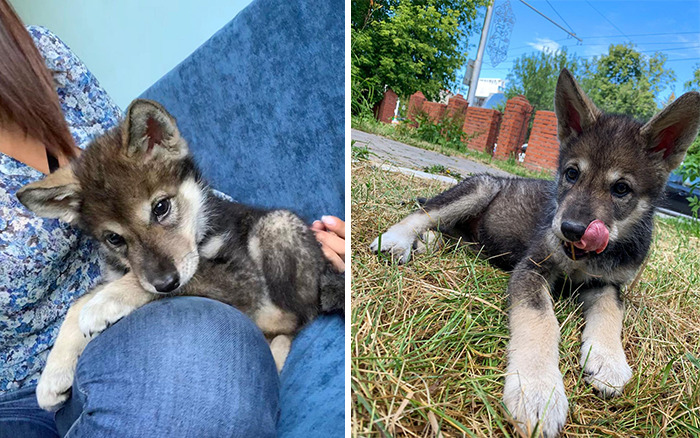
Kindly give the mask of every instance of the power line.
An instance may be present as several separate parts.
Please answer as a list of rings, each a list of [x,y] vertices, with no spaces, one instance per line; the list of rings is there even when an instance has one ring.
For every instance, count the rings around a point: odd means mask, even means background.
[[[541,12],[523,0],[519,1],[524,4],[543,17],[561,29],[568,34],[575,38],[579,41],[582,42],[581,38],[580,38],[574,34],[575,33],[570,32],[550,18],[545,15]]]
[[[632,39],[628,36],[623,32],[613,23],[587,0],[586,1],[586,3],[600,15],[609,23],[619,32],[628,39]]]
[[[666,60],[666,62],[684,61],[691,61],[700,60],[700,57],[696,57],[698,58],[681,58]]]
[[[558,12],[554,7],[549,1],[550,0],[546,0],[547,3],[555,13],[567,26],[571,31],[571,32],[575,34],[574,30]]]
[[[691,31],[687,32],[681,32],[659,33],[636,34],[624,35],[627,37],[654,36],[666,36],[670,35],[672,36],[679,35],[696,34],[700,34],[700,31]],[[591,39],[596,38],[606,38],[617,37],[620,35],[600,35],[596,36],[582,36],[581,38]]]

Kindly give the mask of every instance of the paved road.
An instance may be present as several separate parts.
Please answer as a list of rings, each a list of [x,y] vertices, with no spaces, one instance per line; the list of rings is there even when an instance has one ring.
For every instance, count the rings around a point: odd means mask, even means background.
[[[448,156],[439,153],[418,148],[379,136],[352,129],[351,134],[356,146],[367,146],[376,156],[370,156],[371,160],[382,163],[388,163],[395,166],[420,170],[426,167],[434,165],[442,165],[464,176],[476,173],[488,173],[500,176],[509,176],[510,174],[504,171],[460,157]]]

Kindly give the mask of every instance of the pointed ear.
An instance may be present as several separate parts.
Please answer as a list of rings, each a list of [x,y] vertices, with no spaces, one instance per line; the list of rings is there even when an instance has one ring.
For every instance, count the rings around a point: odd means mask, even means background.
[[[700,92],[688,92],[677,99],[656,115],[640,129],[640,134],[647,143],[648,152],[662,161],[666,170],[670,172],[680,165],[689,146],[697,136],[700,125]]]
[[[30,210],[39,216],[49,218],[57,218],[68,223],[76,223],[78,218],[81,200],[80,185],[70,165],[66,165],[41,180],[22,187],[17,193],[18,200]]]
[[[555,98],[555,111],[558,121],[558,139],[562,143],[572,136],[576,136],[595,123],[601,112],[584,93],[571,74],[567,69],[562,69],[556,85]]]
[[[187,144],[181,137],[174,118],[157,102],[143,99],[137,99],[131,103],[127,110],[126,119],[122,126],[123,147],[128,157],[141,156],[147,159],[154,157],[162,157],[168,159],[180,159],[188,154]]]

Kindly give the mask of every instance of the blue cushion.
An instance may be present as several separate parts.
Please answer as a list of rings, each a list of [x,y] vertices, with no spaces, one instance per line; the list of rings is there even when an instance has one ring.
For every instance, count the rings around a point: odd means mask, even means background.
[[[186,59],[143,93],[142,97],[160,101],[177,119],[179,125],[206,177],[214,187],[230,195],[238,201],[258,206],[288,208],[310,221],[326,213],[344,218],[344,3],[340,0],[309,2],[278,0],[257,0],[252,3]]]
[[[259,206],[292,209],[310,221],[326,213],[344,218],[344,4],[339,0],[324,2],[307,2],[280,0],[256,0],[189,57],[143,93],[142,97],[159,101],[174,115],[200,166],[213,187],[230,195],[238,201]],[[344,436],[344,319],[338,316],[323,316],[306,327],[295,340],[281,376],[279,437],[312,437]]]

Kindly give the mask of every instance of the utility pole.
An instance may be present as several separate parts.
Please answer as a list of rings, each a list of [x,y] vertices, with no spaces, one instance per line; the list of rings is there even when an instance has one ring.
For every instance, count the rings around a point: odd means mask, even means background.
[[[470,81],[469,90],[467,101],[471,107],[474,103],[476,91],[480,74],[480,70],[482,65],[484,53],[491,21],[493,8],[495,0],[493,0],[487,8],[485,20],[481,35],[477,54],[473,70]]]

